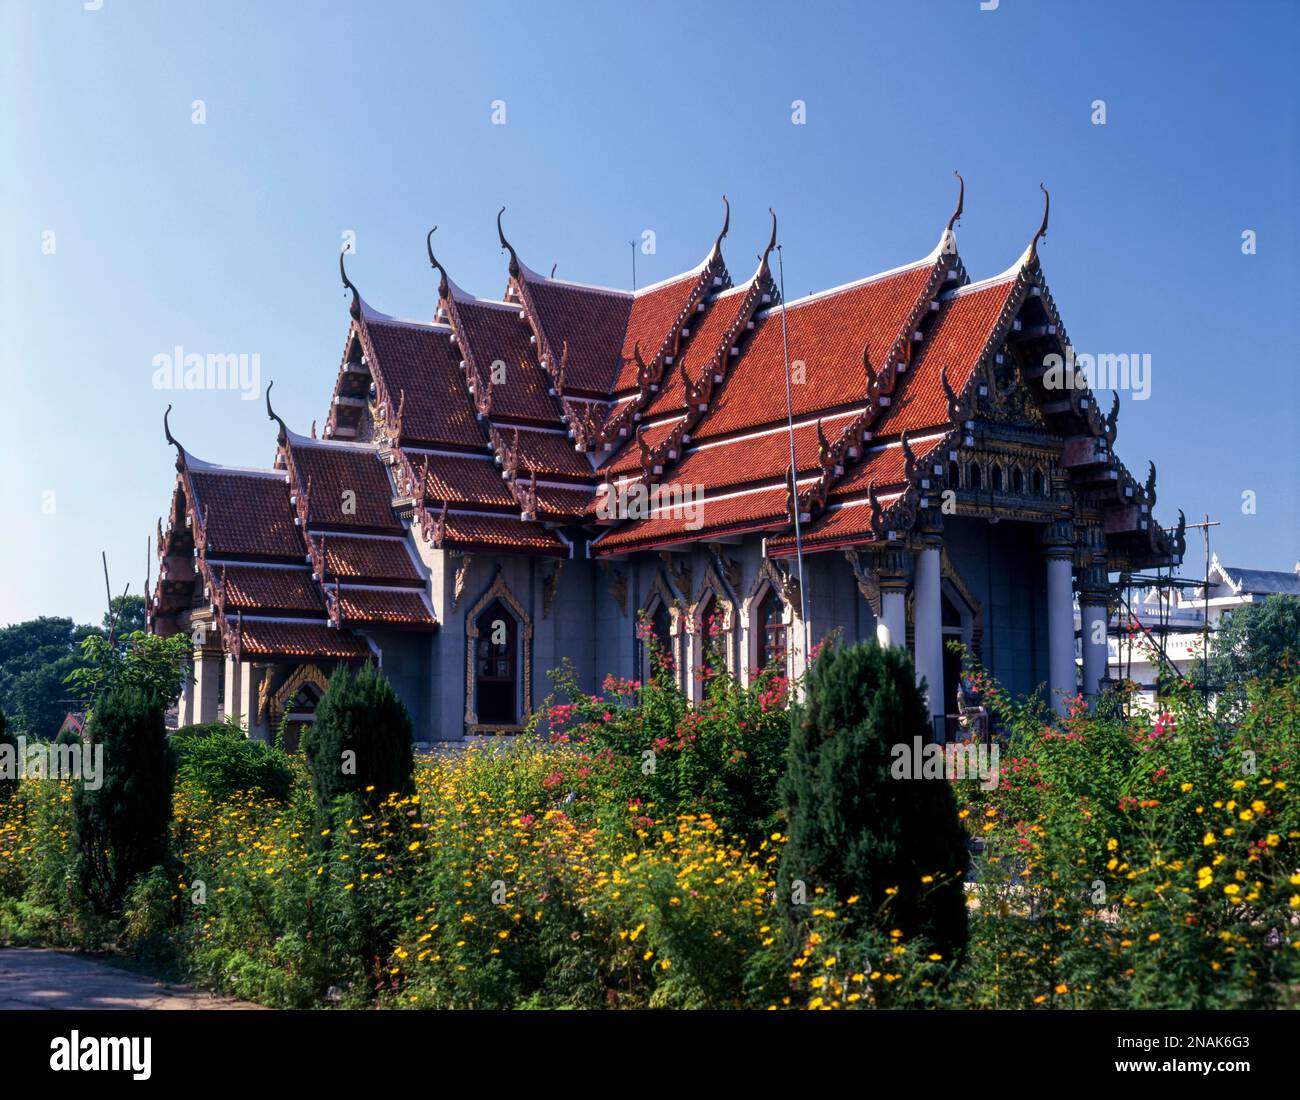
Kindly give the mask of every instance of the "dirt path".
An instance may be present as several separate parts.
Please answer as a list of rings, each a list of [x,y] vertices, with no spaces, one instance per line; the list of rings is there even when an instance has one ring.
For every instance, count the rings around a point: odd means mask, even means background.
[[[0,950],[0,1010],[65,1009],[253,1009],[259,1006],[184,986],[161,983],[145,975],[136,974],[84,956],[47,949],[13,948]]]

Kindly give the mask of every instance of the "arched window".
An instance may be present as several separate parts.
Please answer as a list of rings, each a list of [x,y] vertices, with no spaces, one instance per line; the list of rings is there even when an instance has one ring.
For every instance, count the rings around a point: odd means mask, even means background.
[[[954,461],[949,461],[948,466],[947,482],[948,488],[955,489],[960,488],[960,470],[958,464]]]
[[[757,656],[757,671],[762,669],[772,662],[784,663],[787,644],[787,630],[784,620],[784,606],[775,589],[769,587],[758,608],[757,617],[759,630]]]
[[[660,600],[651,616],[650,621],[653,635],[662,654],[671,654],[671,619],[667,605]]]
[[[996,464],[992,467],[991,478],[991,487],[994,492],[1001,492],[1003,488],[1003,472],[1000,465]]]
[[[500,600],[494,600],[477,618],[475,707],[479,722],[485,725],[511,726],[517,724],[517,624],[512,614]]]
[[[1035,469],[1032,475],[1032,493],[1039,496],[1043,495],[1044,489],[1044,480],[1041,470]]]
[[[977,491],[982,488],[982,476],[980,467],[976,463],[971,463],[968,468],[969,489]]]
[[[1023,472],[1019,467],[1015,467],[1012,473],[1012,485],[1013,491],[1017,494],[1023,494],[1024,490],[1024,479]]]

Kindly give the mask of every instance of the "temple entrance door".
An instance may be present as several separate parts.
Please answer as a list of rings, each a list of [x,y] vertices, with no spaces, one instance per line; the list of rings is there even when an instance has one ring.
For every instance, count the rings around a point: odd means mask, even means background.
[[[517,691],[517,622],[501,601],[495,599],[479,616],[475,622],[477,633],[475,655],[475,709],[478,720],[482,725],[513,726],[518,722]]]

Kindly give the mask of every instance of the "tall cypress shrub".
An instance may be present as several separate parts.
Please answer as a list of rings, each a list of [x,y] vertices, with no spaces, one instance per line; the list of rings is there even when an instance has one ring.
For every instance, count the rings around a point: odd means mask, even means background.
[[[849,912],[866,915],[883,911],[888,928],[899,928],[907,937],[923,936],[951,959],[962,952],[967,934],[963,884],[969,856],[948,781],[891,778],[892,747],[901,744],[911,751],[918,736],[923,746],[933,743],[932,729],[908,653],[899,647],[882,647],[874,642],[824,651],[808,676],[804,701],[791,707],[791,739],[783,795],[788,824],[788,841],[781,863],[780,889],[794,927],[808,910],[794,904],[792,884],[803,881],[810,901],[818,885],[842,904],[854,894],[863,899]]]
[[[343,795],[355,795],[373,813],[389,794],[407,795],[414,792],[413,775],[412,724],[407,710],[383,673],[369,662],[356,673],[342,665],[332,675],[326,692],[317,709],[314,721],[302,737],[302,748],[311,768],[318,811],[323,822],[327,822],[335,799]]]
[[[102,747],[103,755],[97,788],[79,778],[73,792],[74,835],[80,885],[95,909],[104,914],[117,913],[134,878],[167,860],[175,764],[167,741],[162,700],[151,690],[126,683],[110,687],[97,702],[89,723],[86,753]]]

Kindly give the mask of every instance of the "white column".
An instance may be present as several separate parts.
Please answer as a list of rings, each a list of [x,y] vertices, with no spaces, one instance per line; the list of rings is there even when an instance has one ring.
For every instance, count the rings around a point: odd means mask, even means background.
[[[255,667],[251,662],[243,662],[240,669],[239,690],[239,713],[248,737],[264,741],[269,740],[264,723],[258,721],[258,699],[259,689],[264,670],[262,666]]]
[[[182,690],[177,702],[177,729],[181,728],[194,723],[195,701],[195,686],[192,668],[187,665]]]
[[[1093,698],[1099,693],[1101,680],[1104,676],[1108,665],[1107,606],[1104,601],[1100,602],[1081,596],[1080,606],[1081,616],[1081,638],[1083,694]]]
[[[192,715],[192,723],[203,724],[214,722],[217,718],[219,683],[221,672],[221,659],[219,653],[199,649],[195,654],[195,681],[193,688],[196,705]]]
[[[881,613],[876,626],[876,636],[880,646],[906,646],[906,615],[905,592],[900,588],[887,588],[882,586],[880,594]]]
[[[939,547],[926,547],[917,555],[914,582],[914,640],[916,673],[919,684],[923,678],[928,686],[928,710],[932,716],[943,714],[943,648],[941,593],[941,566]]]
[[[1073,696],[1077,692],[1073,618],[1072,573],[1073,569],[1072,554],[1068,547],[1053,547],[1048,549],[1047,572],[1049,675],[1049,689],[1053,708],[1060,714],[1065,711],[1065,698]]]
[[[226,655],[224,664],[225,674],[224,684],[225,716],[227,720],[233,718],[242,724],[243,712],[241,708],[241,663],[235,660],[232,655]]]

